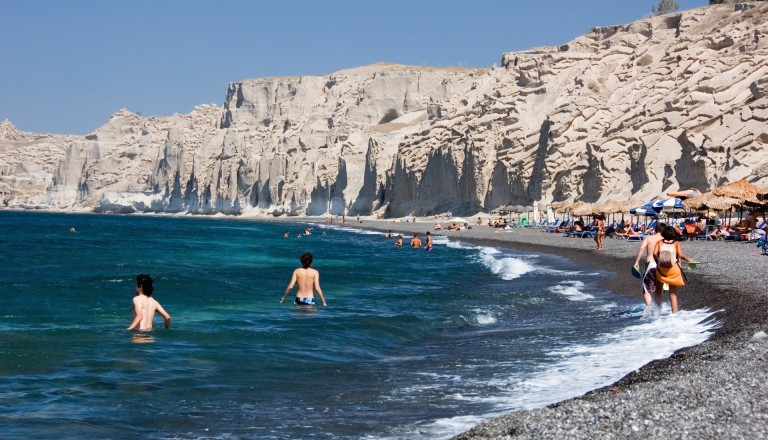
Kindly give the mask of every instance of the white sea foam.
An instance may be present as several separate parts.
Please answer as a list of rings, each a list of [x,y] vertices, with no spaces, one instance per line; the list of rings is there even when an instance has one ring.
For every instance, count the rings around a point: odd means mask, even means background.
[[[433,242],[436,246],[437,244],[441,245],[444,245],[449,246],[451,242],[448,238],[448,237],[437,235],[433,235]]]
[[[429,438],[445,438],[466,431],[484,420],[512,411],[537,408],[582,395],[587,392],[613,383],[651,361],[670,357],[676,350],[703,343],[720,324],[711,318],[714,312],[704,309],[690,311],[682,310],[676,316],[670,313],[669,307],[665,305],[655,318],[626,316],[639,322],[614,333],[601,335],[589,343],[576,345],[548,353],[555,361],[537,371],[510,376],[500,375],[494,382],[504,385],[505,391],[497,395],[476,395],[458,394],[451,396],[458,400],[488,403],[494,405],[495,411],[481,415],[469,415],[436,420],[427,426],[419,427],[416,437]]]
[[[496,248],[488,247],[479,247],[479,255],[480,261],[494,273],[502,279],[506,280],[510,280],[518,278],[527,273],[535,271],[535,267],[524,260],[520,257],[505,255]]]
[[[355,233],[361,235],[371,235],[384,236],[385,232],[379,231],[370,230],[354,228],[350,227],[324,224],[320,224],[310,223],[313,228],[344,231],[346,232]]]
[[[611,302],[609,303],[602,303],[598,305],[594,308],[595,311],[606,312],[612,311],[616,309],[618,306],[618,304]]]
[[[500,250],[492,247],[471,245],[466,243],[448,240],[445,246],[455,249],[466,249],[478,251],[480,261],[494,273],[504,280],[510,280],[518,278],[525,274],[534,273],[562,277],[582,275],[601,275],[598,273],[591,273],[585,274],[580,271],[556,269],[540,265],[538,262],[540,255],[535,254],[515,255],[506,254]]]
[[[468,244],[456,241],[452,241],[448,240],[447,246],[450,248],[457,249],[475,249],[480,248],[477,246]]]
[[[489,311],[478,309],[474,310],[474,314],[475,313],[474,317],[474,321],[478,324],[483,325],[487,325],[496,323],[497,319]]]
[[[585,286],[583,282],[579,281],[564,281],[560,284],[552,287],[548,289],[554,293],[562,295],[572,301],[582,301],[591,299],[595,299],[593,295],[585,293],[581,290]]]

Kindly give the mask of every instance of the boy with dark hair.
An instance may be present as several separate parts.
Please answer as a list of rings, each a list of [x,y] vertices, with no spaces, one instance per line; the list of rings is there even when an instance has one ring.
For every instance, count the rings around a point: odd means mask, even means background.
[[[163,308],[152,296],[154,290],[153,285],[153,280],[150,275],[144,274],[139,274],[136,278],[136,293],[133,302],[133,307],[132,309],[134,318],[131,324],[127,329],[132,330],[137,328],[142,331],[151,331],[155,312],[159,313],[164,318],[165,324],[165,328],[170,328],[171,321],[171,317]]]
[[[288,295],[296,284],[298,284],[298,289],[295,301],[296,305],[316,305],[314,298],[314,291],[317,291],[323,306],[327,306],[326,302],[319,283],[319,272],[310,267],[313,261],[312,253],[306,252],[299,258],[302,264],[302,268],[298,268],[294,270],[291,280],[280,302],[283,303]]]

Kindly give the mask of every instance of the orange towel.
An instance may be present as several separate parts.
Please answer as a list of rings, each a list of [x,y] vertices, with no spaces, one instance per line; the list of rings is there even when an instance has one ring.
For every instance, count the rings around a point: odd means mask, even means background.
[[[675,286],[679,287],[685,285],[682,275],[682,270],[678,264],[674,264],[672,267],[668,268],[657,266],[656,271],[656,277],[659,282],[667,284],[671,286]]]

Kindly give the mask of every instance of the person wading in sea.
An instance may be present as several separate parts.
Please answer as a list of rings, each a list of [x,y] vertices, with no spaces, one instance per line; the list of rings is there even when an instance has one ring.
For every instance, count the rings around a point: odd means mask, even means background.
[[[298,268],[294,270],[291,280],[280,302],[283,303],[296,284],[298,284],[297,295],[294,302],[298,305],[316,305],[314,298],[314,292],[316,291],[321,301],[323,306],[327,306],[323,293],[320,286],[318,271],[310,267],[313,261],[313,257],[311,253],[307,252],[300,257],[302,268]]]
[[[159,313],[164,318],[165,324],[165,328],[170,328],[171,322],[171,317],[163,308],[152,296],[154,290],[151,276],[144,274],[139,274],[136,279],[136,293],[133,300],[133,312],[134,318],[131,324],[127,329],[130,330],[137,329],[143,331],[152,330],[153,320],[155,312]]]

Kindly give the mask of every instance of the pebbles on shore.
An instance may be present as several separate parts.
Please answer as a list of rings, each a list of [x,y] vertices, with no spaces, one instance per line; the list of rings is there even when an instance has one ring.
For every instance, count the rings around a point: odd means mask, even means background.
[[[700,345],[679,350],[670,358],[652,362],[608,387],[595,390],[580,397],[533,410],[516,412],[489,420],[454,438],[462,440],[527,438],[536,439],[574,439],[589,438],[612,439],[639,438],[665,439],[678,438],[703,439],[768,439],[768,338],[763,337],[768,326],[768,256],[763,256],[753,243],[714,241],[690,241],[682,243],[683,253],[703,263],[696,269],[687,271],[688,283],[678,294],[681,309],[710,308],[723,323],[712,337]],[[466,231],[433,231],[431,221],[404,223],[365,220],[361,223],[349,223],[344,226],[406,234],[430,232],[434,235],[445,235],[457,240],[559,255],[587,265],[616,273],[616,278],[608,282],[611,290],[641,298],[639,282],[629,274],[641,242],[612,239],[605,239],[605,251],[597,251],[593,240],[546,233],[540,229],[526,228],[499,230],[485,226],[476,226]]]

